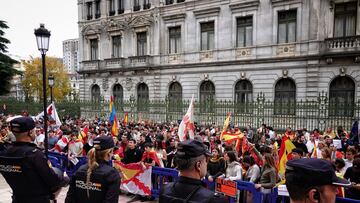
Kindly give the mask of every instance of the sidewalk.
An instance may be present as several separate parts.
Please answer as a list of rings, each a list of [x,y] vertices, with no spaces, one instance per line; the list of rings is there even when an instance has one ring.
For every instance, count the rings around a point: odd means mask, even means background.
[[[8,184],[6,182],[2,175],[0,175],[0,203],[9,203],[13,202],[11,201],[12,191]],[[66,195],[68,188],[63,188],[58,197],[57,200],[58,203],[64,203]],[[119,196],[119,203],[128,203],[132,198],[127,196],[124,194],[123,194]],[[131,201],[133,203],[138,203],[141,201]],[[153,202],[158,202],[156,201],[150,201]]]

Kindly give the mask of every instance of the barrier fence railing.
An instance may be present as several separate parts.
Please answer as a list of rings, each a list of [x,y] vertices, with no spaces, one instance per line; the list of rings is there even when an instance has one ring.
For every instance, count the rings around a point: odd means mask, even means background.
[[[237,190],[242,191],[245,197],[246,192],[251,193],[252,202],[262,202],[265,197],[267,203],[275,203],[277,202],[286,203],[287,191],[284,192],[284,187],[281,188],[282,191],[279,191],[279,188],[274,188],[271,193],[265,194],[261,192],[255,188],[255,184],[250,182],[237,180]],[[152,188],[151,192],[153,197],[158,198],[161,190],[164,185],[177,180],[179,176],[179,172],[177,170],[168,168],[152,167]],[[80,161],[75,165],[71,164],[67,156],[68,155],[51,152],[49,152],[49,160],[54,168],[56,167],[67,173],[70,178],[76,171],[79,167],[87,163],[87,157],[76,157]],[[360,203],[360,200],[356,200],[354,199],[337,197],[336,200],[337,203]],[[214,182],[203,181],[210,188],[214,188],[215,184]],[[228,197],[229,203],[233,203],[236,202],[236,198]]]

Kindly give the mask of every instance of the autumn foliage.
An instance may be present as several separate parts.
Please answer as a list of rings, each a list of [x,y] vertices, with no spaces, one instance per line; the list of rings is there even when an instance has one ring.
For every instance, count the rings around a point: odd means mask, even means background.
[[[42,92],[42,63],[41,58],[32,58],[28,61],[23,61],[25,69],[24,76],[22,82],[23,87],[26,99],[33,98],[42,100],[43,97]],[[46,79],[49,75],[53,75],[55,79],[53,90],[53,97],[54,101],[61,101],[65,99],[69,94],[71,90],[70,88],[69,77],[61,60],[61,59],[53,57],[46,57]],[[50,89],[48,85],[48,81],[46,81],[47,85],[47,98],[50,99]]]

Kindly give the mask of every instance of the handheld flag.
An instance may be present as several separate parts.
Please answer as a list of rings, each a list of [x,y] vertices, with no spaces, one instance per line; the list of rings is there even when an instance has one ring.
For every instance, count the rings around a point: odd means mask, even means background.
[[[114,161],[113,163],[113,167],[118,170],[121,174],[121,184],[120,188],[131,193],[136,194],[143,195],[147,195],[147,196],[151,195],[151,177],[152,167],[147,165],[145,169],[141,168],[143,167],[138,163],[135,163],[125,164],[119,161]]]
[[[186,136],[188,134],[190,139],[194,139],[194,135],[195,129],[193,117],[194,111],[194,95],[192,95],[192,98],[188,109],[186,114],[183,118],[179,126],[178,133],[178,134],[180,141],[183,141],[187,139]]]
[[[117,119],[116,114],[115,106],[113,100],[114,100],[112,95],[110,98],[109,109],[110,113],[110,117],[109,119],[111,126],[112,124],[111,132],[112,136],[117,136],[118,134],[118,130],[119,124]]]
[[[224,131],[225,133],[228,127],[229,126],[231,113],[229,111],[227,118],[225,119],[223,128],[222,132],[220,136],[220,140],[224,139],[223,138]]]
[[[87,133],[88,135],[89,129],[89,128],[90,127],[86,126],[82,129],[84,130],[81,130],[78,136],[78,140],[82,142],[84,144],[87,142],[88,138]]]
[[[128,112],[125,112],[125,116],[123,122],[124,126],[126,126],[128,122]]]
[[[282,138],[281,149],[280,147],[279,156],[278,170],[279,174],[284,175],[285,175],[286,165],[287,161],[291,159],[291,154],[293,149],[296,148],[294,144],[291,141],[288,136],[284,135]]]
[[[59,118],[56,110],[55,105],[53,102],[52,104],[50,104],[47,108],[47,114],[49,118],[49,121],[54,123],[55,125],[60,127],[62,124]],[[44,112],[40,112],[42,113],[38,114],[35,118],[38,120],[44,116]]]

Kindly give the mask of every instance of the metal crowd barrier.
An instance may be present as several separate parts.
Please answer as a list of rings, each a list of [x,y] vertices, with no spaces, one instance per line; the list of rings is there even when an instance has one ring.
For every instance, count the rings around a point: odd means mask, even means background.
[[[255,188],[255,184],[250,182],[244,181],[237,181],[237,190],[242,191],[247,191],[252,193],[252,202],[261,202],[266,197],[268,203],[274,203],[279,202],[283,203],[287,202],[286,198],[288,195],[282,191],[279,195],[279,189],[274,187],[273,191],[269,194],[264,194]],[[179,176],[179,172],[175,169],[156,167],[152,167],[152,197],[158,198],[163,185],[173,182],[177,180]],[[52,152],[49,152],[49,160],[53,166],[65,171],[70,178],[82,164],[83,165],[87,163],[87,157],[78,157],[79,162],[75,165],[71,166],[69,161],[66,155]],[[336,200],[337,203],[360,203],[360,200],[345,198],[337,197]],[[209,189],[213,189],[216,183],[212,182],[204,181],[204,182],[208,187]],[[229,203],[234,203],[236,199],[232,197],[229,197]]]

